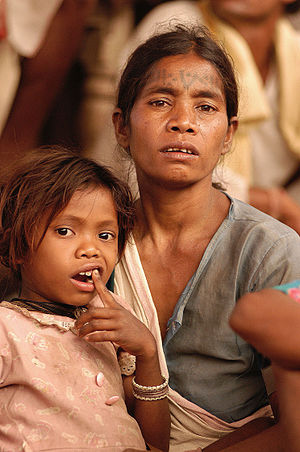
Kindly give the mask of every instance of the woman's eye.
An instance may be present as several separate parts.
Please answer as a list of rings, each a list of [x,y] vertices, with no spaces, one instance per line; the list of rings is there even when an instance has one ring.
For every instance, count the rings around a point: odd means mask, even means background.
[[[100,239],[106,241],[111,240],[115,238],[115,234],[114,234],[110,232],[101,232],[103,233],[99,233],[98,235]]]
[[[73,232],[68,228],[57,228],[56,231],[58,235],[63,236],[69,236],[73,234]]]
[[[204,112],[208,112],[208,113],[212,112],[216,110],[213,106],[206,104],[202,105],[201,105],[197,108]]]
[[[159,100],[155,100],[150,102],[150,106],[151,105],[158,107],[162,107],[168,104],[167,103],[165,100],[161,100],[161,99]]]

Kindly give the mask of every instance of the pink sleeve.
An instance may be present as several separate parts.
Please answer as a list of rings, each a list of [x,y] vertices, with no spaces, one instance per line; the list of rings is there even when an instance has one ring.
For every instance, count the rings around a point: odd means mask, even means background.
[[[5,386],[5,382],[9,374],[12,364],[12,353],[7,332],[5,327],[5,323],[2,316],[0,314],[0,387]]]

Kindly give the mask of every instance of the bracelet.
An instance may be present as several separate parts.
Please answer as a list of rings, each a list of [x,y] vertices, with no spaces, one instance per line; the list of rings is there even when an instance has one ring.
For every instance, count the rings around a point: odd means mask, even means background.
[[[163,383],[157,386],[147,386],[139,385],[135,380],[135,376],[132,381],[132,388],[134,397],[137,399],[145,401],[153,401],[162,399],[166,397],[167,397],[168,391],[169,391],[168,380],[164,377],[162,377],[164,381]]]

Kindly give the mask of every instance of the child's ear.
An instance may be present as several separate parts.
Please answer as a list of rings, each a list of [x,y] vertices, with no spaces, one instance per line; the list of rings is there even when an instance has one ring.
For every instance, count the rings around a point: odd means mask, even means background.
[[[116,108],[113,113],[112,118],[115,130],[115,135],[118,143],[122,148],[127,149],[128,149],[129,145],[129,127],[128,125],[124,125],[124,119],[123,114],[120,108]]]

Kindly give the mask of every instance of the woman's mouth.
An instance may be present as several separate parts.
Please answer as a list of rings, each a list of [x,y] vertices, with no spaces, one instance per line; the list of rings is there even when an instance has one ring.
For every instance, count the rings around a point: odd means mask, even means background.
[[[168,148],[166,149],[165,149],[161,152],[168,153],[176,153],[180,152],[181,153],[195,155],[194,152],[188,149],[182,148]]]

